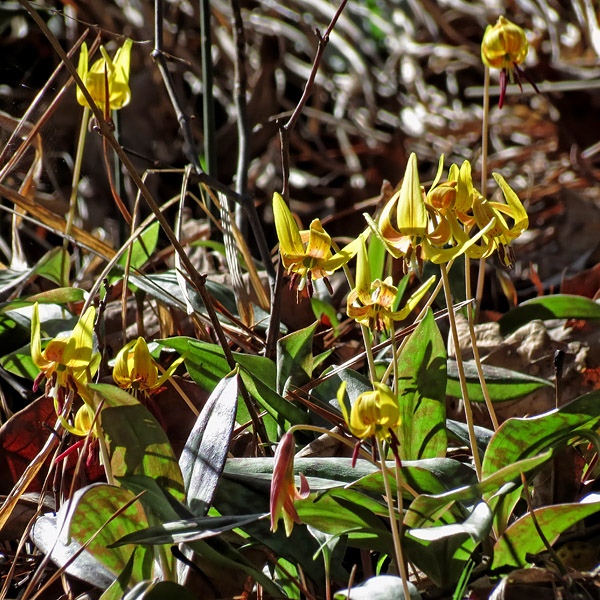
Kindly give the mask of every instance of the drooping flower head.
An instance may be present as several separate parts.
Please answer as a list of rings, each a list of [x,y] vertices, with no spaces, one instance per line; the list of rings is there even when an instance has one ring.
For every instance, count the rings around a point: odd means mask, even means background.
[[[349,417],[344,403],[345,387],[345,381],[338,391],[337,398],[346,422],[352,434],[362,440],[375,437],[383,441],[391,436],[390,431],[395,429],[401,424],[401,416],[397,397],[387,385],[376,382],[372,383],[375,390],[362,393],[354,402]]]
[[[271,531],[276,532],[280,517],[283,517],[286,534],[288,538],[292,531],[294,523],[302,523],[294,505],[295,500],[306,499],[310,493],[308,483],[304,475],[300,473],[300,491],[296,487],[294,473],[294,457],[295,447],[293,434],[287,432],[281,439],[275,453],[273,475],[270,494]]]
[[[312,293],[312,281],[322,278],[332,293],[327,276],[343,266],[355,255],[358,250],[359,237],[333,256],[331,251],[332,243],[331,238],[324,230],[319,219],[314,219],[311,223],[309,230],[300,231],[285,201],[281,195],[275,192],[273,198],[273,208],[275,224],[280,246],[281,259],[284,266],[292,277],[289,287],[296,287],[299,293],[306,288],[310,297]]]
[[[95,308],[90,306],[81,317],[70,335],[54,338],[48,343],[42,352],[41,345],[41,330],[39,316],[38,303],[33,306],[31,325],[31,356],[34,364],[41,370],[33,385],[36,390],[42,378],[46,378],[46,395],[56,398],[57,394],[72,390],[82,396],[89,395],[85,386],[90,381],[97,368],[99,360],[99,355],[93,353],[93,327],[95,316]]]
[[[159,387],[171,376],[185,357],[181,357],[174,361],[168,369],[159,377],[157,364],[151,356],[146,341],[142,336],[136,340],[132,340],[121,349],[116,357],[113,372],[113,378],[119,387],[132,390],[135,395],[139,391],[146,392]]]
[[[109,110],[117,110],[127,105],[131,99],[131,94],[129,86],[130,59],[132,40],[126,39],[123,45],[117,51],[112,61],[104,47],[100,47],[102,58],[98,59],[88,71],[88,52],[87,45],[83,42],[78,65],[78,73],[97,106],[107,115]],[[77,102],[83,106],[88,106],[88,102],[79,88],[77,88]],[[108,107],[106,100],[108,96]]]
[[[406,267],[421,272],[423,261],[428,260],[436,264],[445,263],[464,253],[478,238],[469,238],[455,220],[453,210],[457,202],[465,199],[457,174],[457,180],[438,185],[443,167],[443,156],[431,192],[426,195],[420,184],[416,156],[413,152],[409,157],[404,178],[400,190],[390,198],[383,209],[376,226],[376,233],[392,256],[403,259]]]
[[[364,240],[361,240],[357,257],[357,265],[356,286],[350,293],[347,300],[347,316],[374,330],[390,330],[392,321],[399,321],[408,317],[436,278],[432,277],[411,295],[401,310],[394,311],[393,306],[398,295],[398,288],[392,284],[392,278],[388,277],[383,282],[379,279],[372,281],[367,252]]]
[[[503,16],[499,16],[495,25],[488,25],[484,34],[481,47],[481,57],[484,64],[491,68],[500,69],[500,82],[501,90],[498,108],[502,108],[507,84],[507,76],[512,82],[514,78],[522,91],[520,76],[523,75],[532,85],[535,91],[539,93],[537,87],[522,70],[519,65],[525,61],[529,47],[525,32],[522,28],[508,20]]]

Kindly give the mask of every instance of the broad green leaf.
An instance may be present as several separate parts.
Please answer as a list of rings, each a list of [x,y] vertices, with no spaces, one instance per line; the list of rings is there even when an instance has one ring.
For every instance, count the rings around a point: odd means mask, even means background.
[[[252,562],[230,544],[220,537],[214,537],[187,543],[185,547],[188,547],[202,557],[203,561],[208,563],[211,573],[216,569],[220,569],[223,576],[228,577],[233,572],[240,570],[245,573],[260,585],[263,589],[267,597],[278,598],[283,598],[283,591],[270,577],[263,573],[261,569],[254,566]]]
[[[69,540],[67,528],[65,526],[65,518],[69,503],[64,503],[56,515],[47,513],[37,518],[31,532],[31,537],[36,546],[44,555],[49,556],[56,565],[65,568],[66,573],[92,585],[100,589],[106,589],[113,585],[116,579],[115,575],[100,562],[87,550],[82,550],[81,545],[73,539]],[[81,491],[77,491],[75,497],[77,498]]]
[[[148,410],[124,390],[108,384],[89,384],[90,389],[104,397],[105,405],[101,414],[101,421],[108,445],[112,470],[115,477],[131,475],[146,475],[155,479],[158,484],[179,500],[184,499],[184,487],[182,475],[172,448],[166,434],[158,422]]]
[[[46,278],[59,286],[68,286],[69,280],[69,273],[71,266],[69,253],[61,248],[54,248],[48,252],[43,257],[32,270],[32,273]]]
[[[400,357],[398,367],[398,393],[402,422],[397,432],[400,443],[399,452],[403,460],[443,457],[446,452],[447,443],[445,423],[446,355],[444,343],[431,310],[427,314],[410,337],[405,348]]]
[[[496,432],[489,444],[482,465],[482,476],[486,478],[503,467],[551,449],[555,450],[566,445],[573,439],[578,437],[578,432],[585,434],[585,430],[595,429],[600,421],[600,391],[593,391],[559,408],[539,416],[523,418],[512,418],[503,423]],[[491,498],[492,494],[488,493],[485,498],[491,505],[495,513],[495,528],[500,533],[504,532],[508,518],[520,496],[520,487],[517,487],[510,495],[503,498],[501,510],[497,508],[498,498]]]
[[[501,402],[520,398],[544,386],[553,386],[553,383],[548,380],[499,367],[483,365],[484,375],[490,397],[493,402]],[[464,365],[468,391],[470,400],[476,402],[485,402],[476,366],[474,361],[466,361]],[[458,372],[455,360],[448,360],[448,377],[446,393],[457,398],[462,397]]]
[[[131,269],[136,270],[140,269],[152,255],[156,248],[160,227],[159,223],[155,222],[148,226],[134,242],[131,247],[131,254],[130,265]],[[127,251],[118,259],[118,264],[125,268],[127,261]]]
[[[441,494],[476,482],[476,474],[472,468],[456,460],[445,458],[425,459],[415,461],[403,461],[402,475],[405,482],[419,494]],[[354,483],[350,484],[352,488],[368,491],[372,493],[385,494],[382,472],[378,471],[359,479]],[[397,492],[396,480],[394,472],[394,466],[390,461],[390,470],[389,481],[393,494]],[[405,489],[404,498],[412,499],[413,495]]]
[[[219,517],[199,517],[182,520],[170,521],[131,533],[116,541],[111,547],[117,547],[128,544],[145,544],[145,545],[186,543],[216,536],[236,528],[241,528],[266,516],[265,514]]]
[[[145,510],[152,523],[171,521],[181,518],[183,512],[187,518],[193,516],[187,507],[171,496],[164,490],[163,490],[155,479],[146,475],[135,474],[137,475],[130,475],[120,476],[116,478],[121,486],[130,491],[136,495],[144,493],[140,499]]]
[[[407,532],[406,541],[409,552],[410,559],[434,581],[436,585],[444,589],[458,581],[465,566],[476,546],[486,538],[492,526],[492,513],[488,505],[484,502],[479,502],[464,523],[456,523],[435,527],[412,529]]]
[[[483,479],[478,483],[456,488],[445,493],[432,495],[428,494],[422,494],[415,498],[409,507],[405,517],[405,525],[410,528],[417,528],[433,525],[438,519],[440,514],[444,512],[457,503],[466,503],[471,504],[476,500],[487,499],[495,494],[499,494],[504,485],[518,479],[521,473],[525,473],[537,467],[551,458],[551,451],[513,463],[508,463],[503,468]],[[459,504],[458,509],[459,515],[464,514],[464,508]]]
[[[493,569],[505,566],[511,566],[524,567],[527,562],[526,557],[527,553],[536,554],[545,550],[545,546],[540,537],[534,525],[530,512],[507,528],[503,535],[495,544],[494,553]],[[600,511],[600,494],[592,494],[582,499],[581,503],[560,504],[535,509],[535,516],[541,529],[549,543],[553,544],[559,535],[583,519]]]
[[[501,334],[505,336],[533,320],[570,319],[600,320],[600,306],[597,302],[581,296],[561,294],[539,297],[524,302],[504,315],[499,322]]]
[[[315,498],[296,501],[295,505],[302,522],[327,534],[336,536],[347,535],[349,545],[389,553],[393,553],[393,543],[391,535],[385,522],[370,510],[358,502],[347,499],[340,495],[326,494]],[[377,511],[386,513],[386,506],[379,506]],[[366,501],[368,497],[360,495]]]
[[[544,386],[553,386],[552,382],[532,375],[528,375],[500,367],[491,367],[483,364],[483,373],[492,402],[504,402],[525,396]],[[474,361],[466,361],[464,365],[469,397],[473,402],[485,402],[476,366]],[[462,398],[462,394],[455,360],[448,360],[448,381],[445,393],[456,398]]]
[[[188,506],[197,516],[204,516],[211,504],[226,459],[236,414],[238,391],[238,378],[237,374],[221,381],[205,404],[187,440],[179,462],[185,485]]]
[[[404,589],[401,577],[390,575],[379,575],[370,578],[361,584],[353,586],[351,589],[344,589],[339,591],[334,594],[335,600],[341,600],[346,598],[350,600],[405,600]],[[410,595],[410,600],[421,600],[421,596],[416,586],[412,583],[408,581],[408,588]]]
[[[318,322],[313,325],[286,335],[277,341],[277,377],[276,390],[279,394],[284,395],[289,386],[300,387],[309,382],[313,369],[313,355],[312,350],[314,333]]]
[[[387,254],[386,248],[380,240],[375,236],[371,236],[369,240],[367,253],[369,266],[372,280],[380,279],[381,280],[385,279],[384,272],[384,267]]]
[[[248,391],[264,409],[268,411],[272,419],[265,417],[265,424],[270,436],[273,432],[272,439],[276,439],[276,421],[286,420],[292,424],[306,423],[309,419],[306,413],[287,400],[283,398],[276,392],[277,376],[275,364],[269,358],[238,353],[232,353],[240,368],[240,375]],[[220,346],[182,337],[160,340],[162,345],[176,349],[182,354],[187,352],[185,363],[189,373],[196,383],[211,393],[219,382],[231,371]],[[238,401],[237,421],[245,423],[251,419],[242,401]]]
[[[0,304],[0,312],[6,312],[18,308],[31,305],[37,302],[39,304],[65,304],[71,302],[79,302],[85,299],[86,293],[83,289],[79,288],[65,287],[48,290],[25,298],[23,298]]]
[[[70,535],[80,544],[86,543],[96,532],[101,531],[89,545],[87,550],[110,571],[117,576],[125,569],[134,551],[136,552],[131,573],[131,581],[135,583],[153,577],[153,548],[137,547],[131,544],[113,550],[107,547],[123,536],[148,526],[147,518],[140,502],[136,501],[112,520],[109,520],[127,504],[134,500],[135,495],[128,490],[105,484],[100,484],[87,487],[74,501],[74,508],[68,521]]]

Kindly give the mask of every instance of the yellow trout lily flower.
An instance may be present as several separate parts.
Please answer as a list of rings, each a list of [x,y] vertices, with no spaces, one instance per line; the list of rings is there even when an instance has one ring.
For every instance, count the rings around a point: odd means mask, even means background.
[[[377,279],[372,282],[370,269],[365,242],[361,238],[357,259],[356,287],[350,293],[347,300],[347,316],[374,330],[390,330],[392,321],[404,320],[413,310],[435,280],[433,276],[426,281],[417,291],[412,294],[401,310],[397,311],[392,310],[398,294],[398,288],[392,284],[392,278],[388,277],[383,281]]]
[[[354,402],[349,417],[344,401],[346,382],[343,382],[338,391],[337,396],[344,418],[352,434],[362,440],[368,438],[375,437],[383,441],[391,435],[390,431],[396,429],[401,423],[401,416],[397,397],[387,385],[376,382],[372,383],[375,390],[362,393]]]
[[[168,369],[159,377],[157,363],[152,359],[146,341],[140,336],[137,340],[133,340],[124,346],[116,356],[113,372],[113,378],[117,385],[124,389],[132,389],[134,394],[140,391],[149,391],[162,385],[175,371],[184,359],[183,356],[174,361]]]
[[[383,209],[376,227],[376,233],[392,256],[404,259],[406,267],[420,272],[423,260],[428,260],[436,264],[445,263],[462,254],[484,234],[480,231],[474,238],[469,238],[457,222],[452,210],[457,201],[464,202],[467,191],[463,189],[457,174],[457,181],[437,186],[443,168],[442,157],[431,193],[426,197],[419,180],[416,154],[412,153],[407,164],[406,171],[400,190],[390,198]],[[434,191],[439,188],[440,192]]]
[[[511,267],[515,260],[514,253],[510,246],[511,241],[519,237],[529,227],[529,221],[527,213],[517,195],[501,175],[497,173],[492,174],[502,190],[506,203],[494,202],[489,201],[479,194],[475,197],[473,205],[473,214],[478,227],[485,230],[483,237],[484,243],[482,247],[474,246],[470,249],[470,256],[476,257],[476,253],[480,247],[483,257],[488,256],[496,249],[502,262],[506,267]],[[504,215],[508,216],[513,222],[512,226],[508,225]]]
[[[294,505],[295,500],[306,499],[310,493],[308,483],[304,475],[300,473],[300,491],[296,487],[294,473],[294,457],[295,447],[293,435],[288,432],[281,438],[274,457],[274,464],[270,495],[271,531],[276,532],[280,517],[283,517],[286,534],[289,538],[292,531],[294,523],[302,523]]]
[[[524,62],[528,53],[529,46],[524,30],[504,17],[500,15],[495,25],[488,25],[484,34],[481,47],[481,57],[484,64],[491,68],[500,69],[500,82],[501,90],[498,108],[502,108],[507,84],[507,76],[512,83],[514,78],[521,89],[520,75],[524,76],[539,94],[537,87],[522,70],[519,65]]]
[[[45,377],[47,381],[46,394],[55,396],[58,388],[65,390],[72,389],[81,395],[86,394],[85,383],[89,382],[98,365],[99,354],[93,355],[93,327],[95,316],[95,308],[90,306],[81,317],[70,335],[65,337],[57,337],[50,341],[42,352],[41,345],[41,333],[38,304],[36,303],[33,308],[31,324],[31,355],[33,363],[41,370],[34,384],[34,390],[38,387],[40,380]]]
[[[78,73],[97,106],[106,114],[111,110],[117,110],[127,105],[131,99],[131,92],[129,87],[130,59],[132,40],[127,39],[117,51],[112,61],[104,47],[99,47],[102,57],[94,63],[88,71],[88,52],[87,45],[83,42],[78,65]],[[76,89],[77,100],[80,105],[88,106],[88,102],[79,88]],[[108,107],[106,102],[107,90],[108,92]]]
[[[309,230],[300,231],[285,201],[281,195],[275,192],[273,198],[273,208],[275,224],[280,246],[281,259],[284,266],[292,277],[290,287],[296,287],[299,293],[306,287],[310,297],[312,294],[312,281],[322,278],[332,293],[327,277],[352,259],[358,250],[359,242],[359,237],[333,256],[331,250],[332,242],[330,237],[323,228],[319,219],[314,219],[311,224]]]

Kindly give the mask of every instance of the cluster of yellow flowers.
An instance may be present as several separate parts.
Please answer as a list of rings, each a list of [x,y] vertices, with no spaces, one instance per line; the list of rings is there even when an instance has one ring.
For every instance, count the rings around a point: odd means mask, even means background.
[[[401,186],[384,206],[377,221],[367,217],[369,228],[339,252],[332,253],[332,241],[318,218],[312,221],[309,230],[301,231],[285,201],[278,193],[274,194],[273,209],[282,263],[291,277],[290,286],[313,295],[312,281],[323,279],[331,292],[327,276],[345,265],[357,254],[356,282],[347,299],[347,315],[372,330],[390,330],[393,321],[405,319],[429,289],[435,278],[428,279],[406,302],[401,310],[392,310],[399,293],[391,278],[372,280],[365,242],[371,232],[377,236],[391,256],[404,262],[405,269],[421,273],[425,260],[437,264],[447,263],[463,254],[473,259],[488,258],[496,251],[504,266],[511,267],[515,259],[510,244],[529,227],[528,216],[518,196],[500,174],[492,173],[503,195],[505,202],[489,201],[473,185],[470,162],[451,166],[444,181],[442,156],[431,188],[426,192],[420,183],[416,155],[411,153]],[[372,381],[373,390],[362,394],[354,401],[349,415],[345,405],[345,383],[338,390],[338,402],[349,430],[360,441],[371,438],[398,444],[394,432],[400,425],[400,400],[388,386]],[[500,69],[501,93],[499,107],[503,103],[508,77],[520,83],[519,75],[525,75],[519,66],[527,55],[528,45],[524,30],[501,16],[495,25],[487,27],[482,44],[482,58],[485,66]],[[300,491],[296,488],[293,471],[293,436],[288,433],[282,439],[276,453],[274,474],[271,491],[271,525],[275,532],[279,517],[283,515],[287,536],[295,522],[301,522],[293,503],[309,494],[306,481],[302,478]]]
[[[94,307],[89,307],[81,317],[70,335],[56,337],[48,342],[42,351],[39,311],[37,303],[33,307],[31,327],[31,354],[33,363],[40,370],[33,387],[37,389],[42,379],[46,380],[45,394],[54,399],[56,413],[66,430],[75,435],[83,437],[88,435],[92,427],[98,406],[87,385],[92,382],[100,363],[100,354],[93,351],[93,328],[96,313]],[[161,386],[174,372],[185,357],[180,357],[159,377],[158,365],[151,356],[146,341],[140,337],[125,345],[116,356],[113,372],[113,379],[118,386],[129,391],[136,397],[141,393],[147,393]],[[74,401],[80,399],[82,403],[76,413],[72,423],[62,416],[62,408],[70,393]],[[97,430],[93,430],[91,434],[97,437]]]

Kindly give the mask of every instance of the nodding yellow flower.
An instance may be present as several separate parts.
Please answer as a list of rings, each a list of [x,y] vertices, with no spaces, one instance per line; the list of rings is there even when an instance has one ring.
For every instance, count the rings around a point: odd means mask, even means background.
[[[146,341],[142,336],[137,339],[133,340],[124,346],[116,356],[113,372],[113,378],[119,387],[133,390],[134,394],[140,391],[149,391],[162,385],[174,372],[184,359],[183,356],[174,361],[168,369],[159,377],[157,364],[151,357]]]
[[[331,250],[332,242],[330,237],[323,228],[319,219],[315,219],[311,222],[309,230],[300,231],[285,201],[280,194],[274,192],[273,201],[274,220],[279,241],[282,263],[292,277],[290,287],[296,287],[299,293],[306,288],[309,296],[313,296],[312,281],[323,279],[332,294],[332,289],[326,277],[343,266],[358,252],[359,237],[333,256]]]
[[[537,87],[522,70],[519,65],[524,62],[528,53],[529,46],[524,30],[504,17],[500,15],[495,25],[488,25],[484,34],[481,47],[481,57],[484,64],[491,68],[501,69],[500,80],[501,90],[499,104],[499,108],[502,108],[507,84],[507,75],[512,83],[514,77],[522,92],[522,86],[520,80],[520,75],[524,76],[539,94]]]
[[[401,418],[398,400],[390,388],[384,384],[373,382],[374,390],[362,393],[354,402],[349,417],[344,402],[346,384],[344,381],[337,392],[337,400],[341,407],[344,418],[352,434],[362,440],[373,437],[384,440],[391,436],[390,430],[396,429],[401,423]]]
[[[378,222],[377,234],[388,250],[396,258],[403,258],[406,267],[420,272],[425,259],[437,264],[445,263],[462,254],[482,236],[481,231],[471,240],[457,222],[452,210],[457,202],[463,203],[467,192],[461,183],[460,170],[456,175],[456,181],[438,185],[443,167],[443,156],[440,160],[440,165],[431,192],[426,196],[419,180],[416,154],[412,153],[409,158],[404,179],[399,191],[393,195],[383,209]]]
[[[510,245],[511,241],[519,237],[529,227],[529,221],[527,213],[517,195],[500,174],[493,173],[494,178],[502,190],[506,203],[489,201],[479,194],[475,196],[473,204],[473,215],[477,224],[480,229],[485,229],[482,246],[474,246],[469,250],[470,256],[477,257],[477,251],[482,252],[481,256],[489,256],[494,250],[498,250],[498,255],[505,266],[512,267],[515,257]],[[504,215],[506,215],[514,221],[512,227],[508,225]]]
[[[347,316],[374,330],[390,330],[392,321],[404,320],[413,310],[435,280],[433,276],[426,281],[417,291],[412,294],[400,311],[394,311],[392,307],[396,300],[398,293],[397,287],[392,284],[392,278],[388,277],[384,281],[378,280],[372,281],[370,269],[365,242],[361,239],[357,257],[356,287],[350,293],[347,300]]]
[[[296,487],[294,473],[294,457],[295,447],[293,434],[287,433],[281,438],[275,454],[270,496],[271,531],[276,532],[280,517],[283,517],[286,534],[289,538],[292,531],[294,523],[302,523],[294,505],[295,500],[306,499],[310,493],[308,483],[304,475],[300,473],[300,491]]]
[[[41,370],[33,385],[36,390],[42,378],[46,378],[47,382],[46,391],[47,395],[55,397],[59,388],[63,391],[73,390],[80,395],[88,394],[84,385],[90,381],[98,366],[99,354],[93,354],[93,327],[95,316],[95,308],[90,306],[80,318],[72,332],[69,336],[57,337],[50,341],[42,352],[41,345],[41,331],[38,304],[36,303],[33,308],[31,324],[31,355],[33,363]]]
[[[101,109],[104,114],[108,114],[108,110],[117,110],[127,105],[131,99],[131,92],[129,87],[130,59],[132,40],[126,39],[123,45],[117,51],[112,61],[104,47],[100,47],[102,58],[98,59],[88,71],[88,52],[87,45],[83,42],[78,65],[78,73],[97,106]],[[88,107],[88,102],[78,87],[76,93],[78,104]],[[106,100],[108,90],[108,107]]]

